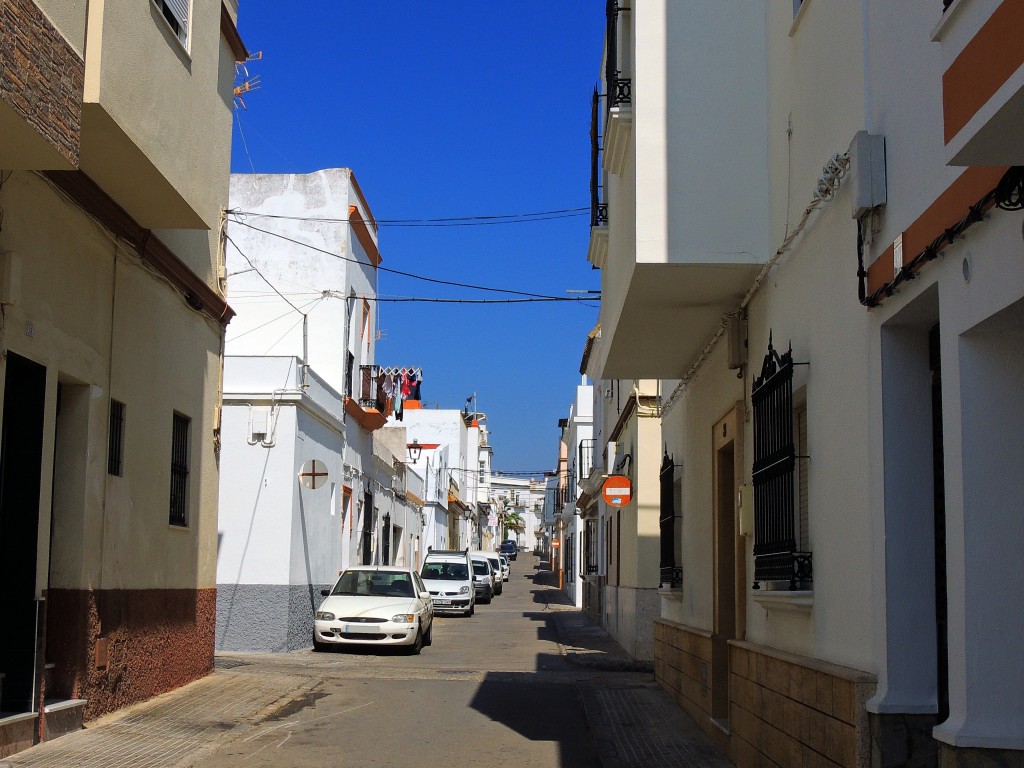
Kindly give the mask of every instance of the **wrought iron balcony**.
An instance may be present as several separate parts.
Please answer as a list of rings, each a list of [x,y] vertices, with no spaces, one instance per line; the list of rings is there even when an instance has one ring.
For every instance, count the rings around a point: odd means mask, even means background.
[[[590,135],[591,141],[591,177],[590,182],[591,204],[591,227],[599,227],[606,226],[608,222],[608,209],[607,202],[603,201],[603,187],[601,173],[601,153],[600,118],[598,106],[600,97],[596,88],[592,96],[592,106]]]
[[[362,365],[360,369],[360,386],[359,405],[364,409],[371,408],[383,413],[387,410],[387,399],[383,390],[383,383],[384,377],[381,367],[377,365]]]
[[[595,439],[585,439],[580,441],[577,453],[577,460],[576,475],[581,479],[587,478],[590,474],[593,464]]]
[[[800,551],[787,551],[755,556],[755,571],[753,589],[760,589],[760,582],[788,582],[788,590],[805,590],[811,588],[813,578],[812,553]]]
[[[678,588],[682,586],[682,568],[673,566],[662,566],[660,569],[660,580],[659,587],[663,588],[667,587],[672,588]]]

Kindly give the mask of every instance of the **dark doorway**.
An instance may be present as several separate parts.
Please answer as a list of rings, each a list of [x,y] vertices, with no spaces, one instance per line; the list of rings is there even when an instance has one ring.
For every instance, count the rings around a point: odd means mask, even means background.
[[[381,537],[381,548],[382,546],[381,561],[381,565],[390,565],[392,531],[391,518],[390,513],[386,513],[383,518]]]
[[[0,438],[0,576],[4,585],[0,593],[0,614],[3,618],[4,630],[0,635],[0,671],[3,675],[0,709],[8,713],[33,711],[35,671],[41,622],[36,601],[36,579],[46,371],[44,367],[8,351],[6,368],[2,431]]]
[[[947,585],[946,560],[946,523],[944,489],[944,464],[940,341],[939,326],[935,325],[929,332],[929,366],[931,373],[932,450],[934,503],[935,599],[937,667],[936,674],[938,711],[938,723],[944,722],[949,716]]]
[[[364,494],[362,527],[361,534],[361,565],[368,565],[372,564],[372,539],[374,527],[373,522],[374,514],[372,493],[366,492]]]

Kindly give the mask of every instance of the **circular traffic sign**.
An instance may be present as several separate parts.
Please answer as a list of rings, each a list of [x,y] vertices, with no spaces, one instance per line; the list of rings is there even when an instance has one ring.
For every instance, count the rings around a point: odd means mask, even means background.
[[[622,475],[611,475],[605,481],[602,487],[602,497],[605,502],[611,506],[616,507],[620,507],[624,506],[630,502],[632,495],[632,486],[629,478]]]

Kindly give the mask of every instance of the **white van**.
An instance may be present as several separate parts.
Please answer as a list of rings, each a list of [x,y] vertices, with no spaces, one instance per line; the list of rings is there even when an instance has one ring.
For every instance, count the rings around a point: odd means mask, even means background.
[[[420,575],[431,596],[434,613],[456,613],[471,617],[475,611],[475,592],[472,566],[468,550],[429,550],[426,555]]]

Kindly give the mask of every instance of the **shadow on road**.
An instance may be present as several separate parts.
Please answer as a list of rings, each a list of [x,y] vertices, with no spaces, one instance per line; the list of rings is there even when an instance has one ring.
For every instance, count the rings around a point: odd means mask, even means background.
[[[490,673],[480,685],[470,703],[471,707],[495,722],[504,725],[532,742],[550,742],[557,751],[557,762],[552,764],[552,768],[592,768],[601,764],[596,745],[587,723],[576,686],[541,681],[532,673],[502,674]]]

